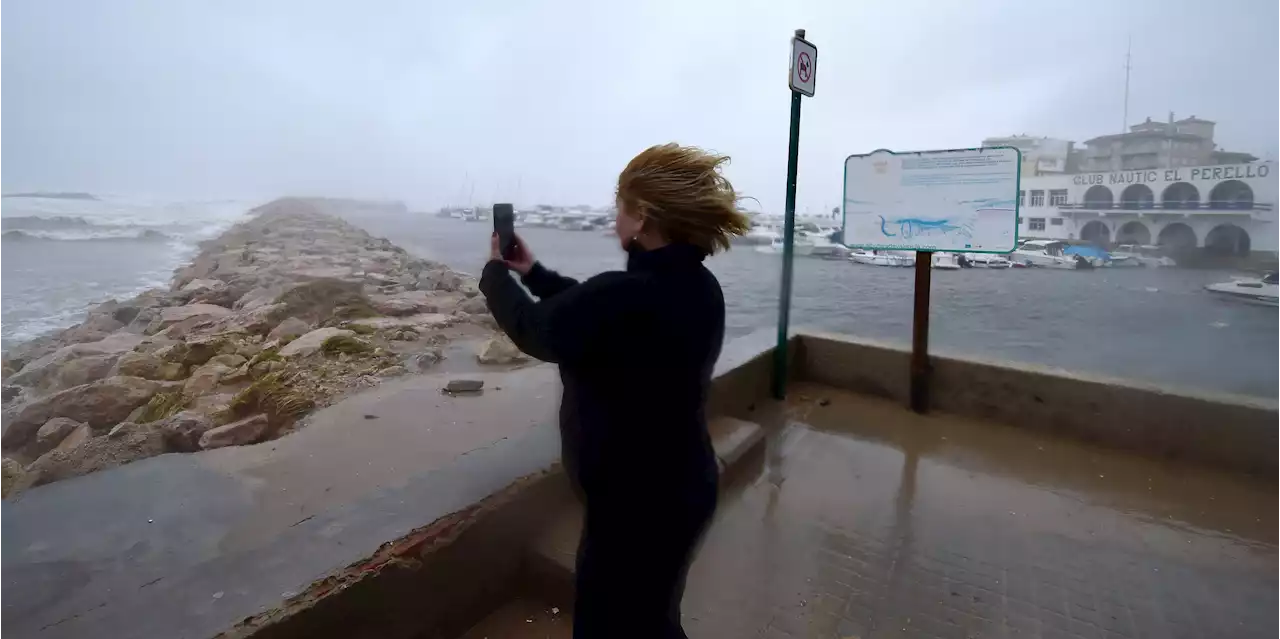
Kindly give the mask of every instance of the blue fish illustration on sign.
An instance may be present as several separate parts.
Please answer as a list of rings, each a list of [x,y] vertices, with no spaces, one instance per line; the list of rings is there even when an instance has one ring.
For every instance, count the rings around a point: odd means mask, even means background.
[[[881,233],[886,237],[895,237],[900,236],[907,239],[919,236],[938,235],[946,235],[954,232],[967,237],[971,237],[971,231],[967,225],[960,225],[952,224],[948,219],[936,220],[928,220],[917,218],[901,218],[890,221],[882,216],[878,216],[881,223]],[[891,233],[888,227],[892,224],[897,226],[897,233]]]

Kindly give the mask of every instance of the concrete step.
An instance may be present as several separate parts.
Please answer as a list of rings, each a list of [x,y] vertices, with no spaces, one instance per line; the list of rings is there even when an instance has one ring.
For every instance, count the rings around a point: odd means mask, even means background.
[[[576,500],[568,500],[549,524],[534,538],[526,549],[525,564],[526,589],[542,600],[565,611],[572,608],[575,558],[582,525],[582,509]],[[765,431],[758,423],[730,417],[718,417],[711,420],[708,425],[721,476],[729,474],[756,449],[763,447]]]
[[[572,622],[569,613],[564,610],[531,598],[517,598],[498,608],[470,629],[461,639],[570,639],[572,635]]]

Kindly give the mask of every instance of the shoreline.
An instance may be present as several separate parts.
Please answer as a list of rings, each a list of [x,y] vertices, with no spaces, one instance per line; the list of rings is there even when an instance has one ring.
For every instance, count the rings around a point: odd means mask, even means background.
[[[384,379],[433,370],[449,351],[457,358],[458,345],[479,344],[479,361],[509,367],[527,359],[497,334],[473,279],[438,262],[417,258],[388,240],[375,237],[334,215],[347,203],[309,198],[282,198],[251,210],[248,218],[202,244],[190,262],[176,269],[169,289],[149,289],[126,301],[110,300],[91,309],[79,324],[14,346],[3,355],[4,494],[170,452],[192,452],[274,439],[299,428],[299,419],[355,390],[374,386]]]

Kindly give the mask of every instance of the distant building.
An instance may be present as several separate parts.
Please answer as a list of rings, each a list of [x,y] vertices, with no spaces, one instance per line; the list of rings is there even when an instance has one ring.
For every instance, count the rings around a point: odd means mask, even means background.
[[[1074,143],[1070,141],[1045,137],[1036,137],[1023,134],[1001,137],[990,137],[982,141],[983,147],[1008,146],[1017,148],[1021,151],[1022,161],[1021,175],[1025,177],[1044,175],[1053,175],[1073,172]]]
[[[1277,215],[1278,175],[1272,162],[1251,162],[1242,164],[1185,166],[1169,168],[1092,172],[1024,178],[1020,183],[1018,231],[1019,238],[1075,240],[1107,245],[1127,244],[1160,245],[1173,252],[1200,247],[1217,254],[1242,256],[1260,252],[1274,254],[1277,250]]]
[[[1251,154],[1217,150],[1213,139],[1215,122],[1193,116],[1177,121],[1171,112],[1167,122],[1157,122],[1148,117],[1144,122],[1129,127],[1129,132],[1096,137],[1085,142],[1085,147],[1080,154],[1078,170],[1082,172],[1098,172],[1159,169],[1253,162],[1259,159]]]

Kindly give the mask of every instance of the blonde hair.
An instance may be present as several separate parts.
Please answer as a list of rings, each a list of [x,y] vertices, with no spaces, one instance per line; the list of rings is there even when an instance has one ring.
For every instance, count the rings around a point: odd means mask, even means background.
[[[709,255],[729,248],[732,236],[745,234],[750,228],[749,218],[736,208],[737,196],[729,180],[721,174],[720,166],[730,161],[729,157],[708,152],[699,148],[670,143],[650,147],[633,158],[618,177],[617,196],[620,205],[625,204],[627,212],[655,223],[658,231],[667,241],[688,243],[697,246]]]

